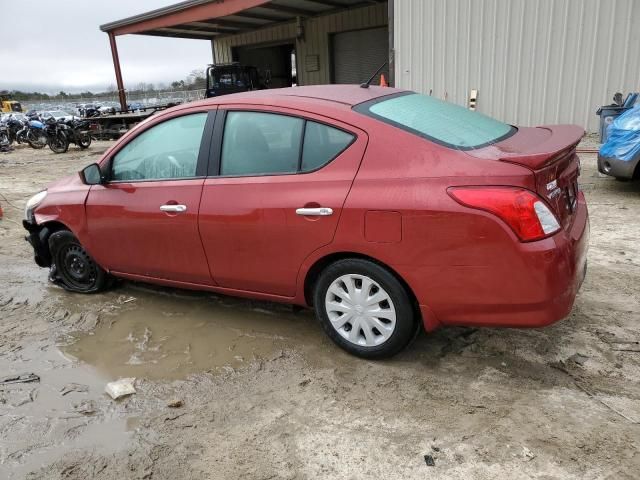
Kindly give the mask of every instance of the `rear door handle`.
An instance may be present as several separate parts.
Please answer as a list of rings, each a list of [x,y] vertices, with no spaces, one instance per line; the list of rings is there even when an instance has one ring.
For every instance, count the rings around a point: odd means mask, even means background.
[[[186,205],[181,205],[165,204],[167,205],[162,205],[160,206],[160,210],[164,212],[175,213],[182,213],[186,211],[187,209]]]
[[[304,216],[329,216],[333,214],[333,209],[326,207],[320,207],[318,208],[299,208],[296,210],[296,214]]]

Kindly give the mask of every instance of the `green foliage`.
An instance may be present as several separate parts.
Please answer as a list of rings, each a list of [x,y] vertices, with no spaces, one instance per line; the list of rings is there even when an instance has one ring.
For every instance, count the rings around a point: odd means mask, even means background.
[[[0,97],[4,100],[14,100],[18,101],[33,100],[48,100],[52,98],[51,96],[45,93],[35,92],[24,92],[16,90],[0,90]]]

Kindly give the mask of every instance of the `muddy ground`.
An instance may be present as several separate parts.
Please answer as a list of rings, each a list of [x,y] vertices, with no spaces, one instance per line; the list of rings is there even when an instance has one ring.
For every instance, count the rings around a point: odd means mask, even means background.
[[[592,231],[588,274],[570,318],[542,330],[446,328],[430,335],[421,334],[406,352],[387,362],[358,360],[341,352],[324,337],[309,311],[296,312],[284,306],[126,283],[104,294],[88,296],[70,294],[47,283],[47,272],[35,266],[20,224],[25,200],[48,182],[88,164],[110,144],[98,141],[85,153],[73,148],[64,156],[22,147],[0,156],[0,202],[6,214],[0,222],[0,374],[35,373],[40,382],[0,386],[0,478],[129,479],[290,479],[427,478],[450,479],[638,479],[640,464],[640,182],[620,182],[596,174],[594,154],[584,154],[581,182],[589,202]],[[106,383],[125,376],[136,377],[137,394],[116,402],[103,394]],[[435,465],[428,466],[423,456],[430,455]]]

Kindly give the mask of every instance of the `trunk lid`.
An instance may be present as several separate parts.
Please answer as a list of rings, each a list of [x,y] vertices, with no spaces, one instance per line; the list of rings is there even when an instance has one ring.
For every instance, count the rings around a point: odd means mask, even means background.
[[[576,153],[576,147],[585,133],[581,127],[573,125],[555,125],[553,126],[529,127],[521,127],[514,135],[487,148],[468,153],[475,156],[483,150],[480,156],[523,166],[533,171],[537,192],[549,205],[557,217],[561,225],[566,229],[571,225],[576,206],[578,191],[578,178],[580,171],[579,159]]]

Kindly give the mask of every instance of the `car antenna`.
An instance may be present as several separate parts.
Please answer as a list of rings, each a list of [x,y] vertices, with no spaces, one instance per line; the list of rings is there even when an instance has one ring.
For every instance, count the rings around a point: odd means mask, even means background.
[[[370,85],[373,80],[387,64],[387,62],[384,63],[384,64],[380,66],[372,76],[365,82],[360,85],[361,88],[369,88]]]

